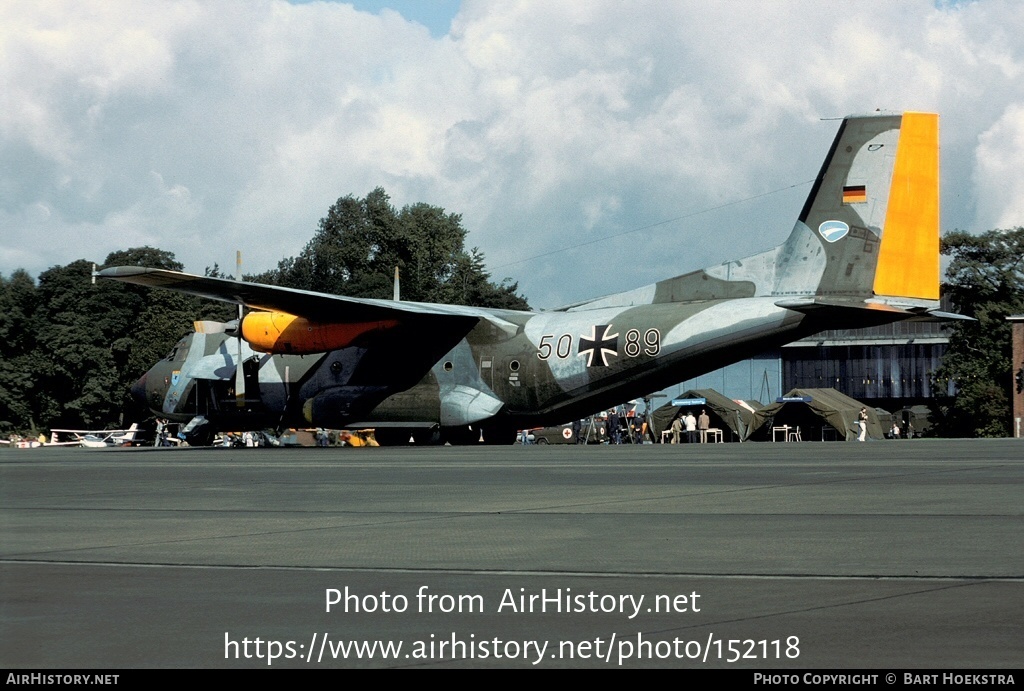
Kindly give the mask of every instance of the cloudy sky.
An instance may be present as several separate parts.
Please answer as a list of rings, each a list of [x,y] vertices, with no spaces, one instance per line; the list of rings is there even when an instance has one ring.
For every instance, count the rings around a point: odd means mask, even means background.
[[[109,251],[147,244],[170,251],[194,273],[214,263],[233,268],[235,248],[243,249],[246,272],[259,272],[300,251],[336,198],[384,187],[397,207],[423,201],[462,214],[471,245],[482,249],[495,278],[512,277],[535,307],[547,307],[617,291],[775,246],[788,234],[839,123],[831,119],[853,112],[923,110],[942,114],[942,227],[980,231],[1024,224],[1024,4],[1016,0],[849,2],[791,2],[576,0],[288,2],[281,0],[53,1],[0,3],[0,275],[22,267],[34,273],[81,258],[100,262]]]

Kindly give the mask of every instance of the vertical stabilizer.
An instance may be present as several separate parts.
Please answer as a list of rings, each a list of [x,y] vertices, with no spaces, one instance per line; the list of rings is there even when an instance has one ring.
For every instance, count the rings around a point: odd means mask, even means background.
[[[815,294],[823,297],[892,298],[933,301],[939,298],[939,162],[938,115],[909,112],[899,115],[852,116],[845,119],[800,216],[797,231],[787,245],[802,237],[801,228],[816,235],[825,254],[825,266]],[[795,257],[799,253],[795,247],[787,256]]]

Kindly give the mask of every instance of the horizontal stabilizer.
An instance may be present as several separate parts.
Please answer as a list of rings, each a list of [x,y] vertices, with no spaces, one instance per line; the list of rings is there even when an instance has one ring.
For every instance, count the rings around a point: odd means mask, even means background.
[[[808,314],[824,310],[848,309],[855,310],[868,310],[880,312],[887,312],[896,315],[910,316],[917,313],[913,310],[896,307],[887,303],[871,302],[855,299],[810,297],[779,300],[775,302],[776,306]]]
[[[851,299],[813,297],[815,298],[794,298],[775,301],[776,306],[810,315],[827,311],[848,310],[866,310],[881,314],[892,314],[894,318],[905,320],[937,322],[960,320],[975,321],[971,317],[940,311],[917,305],[896,305],[888,303]]]

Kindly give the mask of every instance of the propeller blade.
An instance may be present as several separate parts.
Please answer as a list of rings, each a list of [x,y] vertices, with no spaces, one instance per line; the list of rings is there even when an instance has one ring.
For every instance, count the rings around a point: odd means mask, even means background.
[[[243,362],[242,355],[242,338],[236,337],[237,347],[237,352],[235,382],[236,405],[240,408],[245,406],[245,383]]]
[[[240,408],[245,407],[245,383],[244,370],[242,356],[242,350],[243,344],[241,336],[241,325],[244,317],[243,310],[243,306],[239,303],[237,321],[235,329],[236,333],[237,351],[235,382],[236,405]],[[242,273],[241,269],[242,261],[241,250],[236,251],[236,280],[242,281]]]

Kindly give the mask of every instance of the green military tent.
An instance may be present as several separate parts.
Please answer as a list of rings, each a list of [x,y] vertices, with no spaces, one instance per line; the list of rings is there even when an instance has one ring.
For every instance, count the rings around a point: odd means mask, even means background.
[[[861,408],[867,408],[867,438],[879,440],[884,438],[884,432],[874,409],[834,389],[794,389],[771,404],[757,410],[745,439],[773,440],[777,435],[775,428],[788,428],[784,434],[788,437],[788,432],[798,429],[801,440],[838,440],[855,441],[859,433],[858,419]]]
[[[915,405],[902,408],[901,410],[894,413],[900,426],[902,435],[907,438],[918,437],[926,435],[932,426],[932,415],[931,411],[927,406],[921,405]]]
[[[746,402],[737,402],[712,389],[688,390],[654,411],[651,420],[655,439],[661,439],[662,432],[670,429],[672,420],[678,415],[685,414],[687,408],[693,410],[695,417],[699,415],[701,408],[705,409],[711,419],[711,428],[723,429],[723,439],[727,441],[740,441],[744,439],[754,415],[754,407]]]

